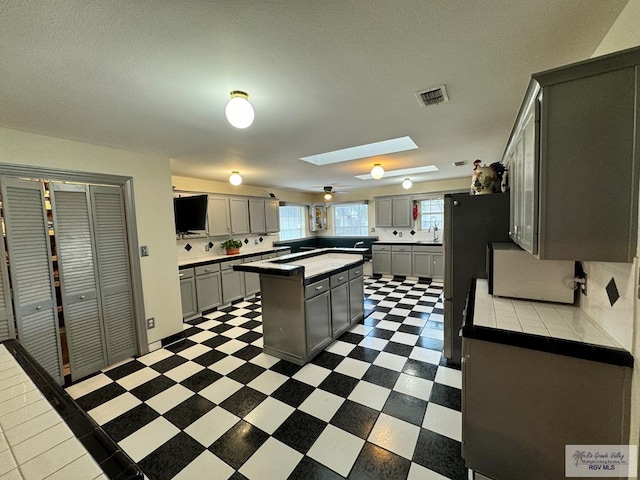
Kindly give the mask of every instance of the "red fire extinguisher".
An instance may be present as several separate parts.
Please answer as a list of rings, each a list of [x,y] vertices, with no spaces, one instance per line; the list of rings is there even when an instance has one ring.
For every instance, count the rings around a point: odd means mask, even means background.
[[[416,220],[417,220],[418,216],[418,205],[416,202],[413,207],[413,219]]]

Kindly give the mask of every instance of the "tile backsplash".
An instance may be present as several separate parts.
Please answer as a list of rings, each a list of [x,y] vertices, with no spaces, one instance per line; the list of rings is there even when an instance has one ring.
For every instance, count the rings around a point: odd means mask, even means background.
[[[178,261],[193,259],[198,259],[209,256],[225,255],[226,251],[219,246],[227,238],[217,237],[202,237],[198,238],[177,239]],[[242,253],[249,253],[254,251],[272,247],[274,242],[279,239],[279,235],[264,235],[233,235],[232,238],[239,240],[243,242]],[[214,244],[207,250],[210,243]],[[185,248],[188,244],[191,248]]]
[[[583,268],[587,276],[587,296],[579,294],[579,306],[594,321],[627,350],[632,351],[635,285],[635,274],[638,270],[638,258],[636,257],[633,263],[582,262]],[[611,284],[615,282],[616,295],[611,295]],[[606,291],[609,285],[609,293]]]
[[[415,241],[433,242],[436,237],[439,243],[443,243],[443,230],[438,230],[437,232],[420,230],[414,229],[410,227],[396,228],[376,227],[375,232],[371,232],[370,235],[378,237],[380,241],[404,241],[408,242]],[[413,230],[414,234],[411,233]]]

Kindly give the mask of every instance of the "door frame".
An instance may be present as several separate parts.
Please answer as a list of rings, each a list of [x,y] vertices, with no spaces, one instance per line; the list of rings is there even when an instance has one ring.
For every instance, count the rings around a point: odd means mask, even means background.
[[[135,320],[134,325],[138,355],[149,353],[148,338],[146,326],[140,257],[136,254],[140,251],[137,233],[137,223],[135,209],[133,178],[125,176],[68,170],[34,166],[29,166],[6,163],[0,163],[0,176],[23,178],[42,181],[54,180],[61,182],[69,182],[116,186],[120,187],[123,193],[129,252]]]

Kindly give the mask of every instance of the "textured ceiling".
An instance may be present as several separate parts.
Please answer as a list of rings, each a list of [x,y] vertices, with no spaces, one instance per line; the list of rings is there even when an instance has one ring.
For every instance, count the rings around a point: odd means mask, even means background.
[[[453,0],[205,1],[77,1],[3,0],[0,6],[0,126],[92,143],[171,157],[173,174],[225,181],[231,170],[240,170],[246,184],[317,191],[324,185],[337,185],[342,191],[373,186],[372,181],[358,180],[353,175],[367,173],[375,159],[389,170],[435,164],[441,171],[417,176],[414,181],[469,176],[470,166],[454,168],[452,162],[479,158],[488,163],[500,159],[531,73],[590,57],[628,0]],[[420,149],[374,159],[363,159],[320,167],[300,161],[300,157],[407,135],[411,136]],[[235,130],[223,117],[230,90],[247,90],[256,112],[255,124],[245,130]],[[413,92],[446,83],[450,101],[436,106],[420,107]],[[378,185],[391,185],[403,179],[380,179]]]

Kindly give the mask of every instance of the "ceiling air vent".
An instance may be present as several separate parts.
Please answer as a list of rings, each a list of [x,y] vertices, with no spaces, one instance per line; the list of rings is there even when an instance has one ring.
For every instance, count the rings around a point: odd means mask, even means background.
[[[452,164],[453,166],[458,167],[463,166],[467,164],[467,161],[466,161],[462,160],[464,161],[460,161],[454,162]]]
[[[442,103],[448,101],[448,96],[446,90],[445,85],[441,85],[441,86],[417,92],[415,94],[421,106],[427,106]]]

